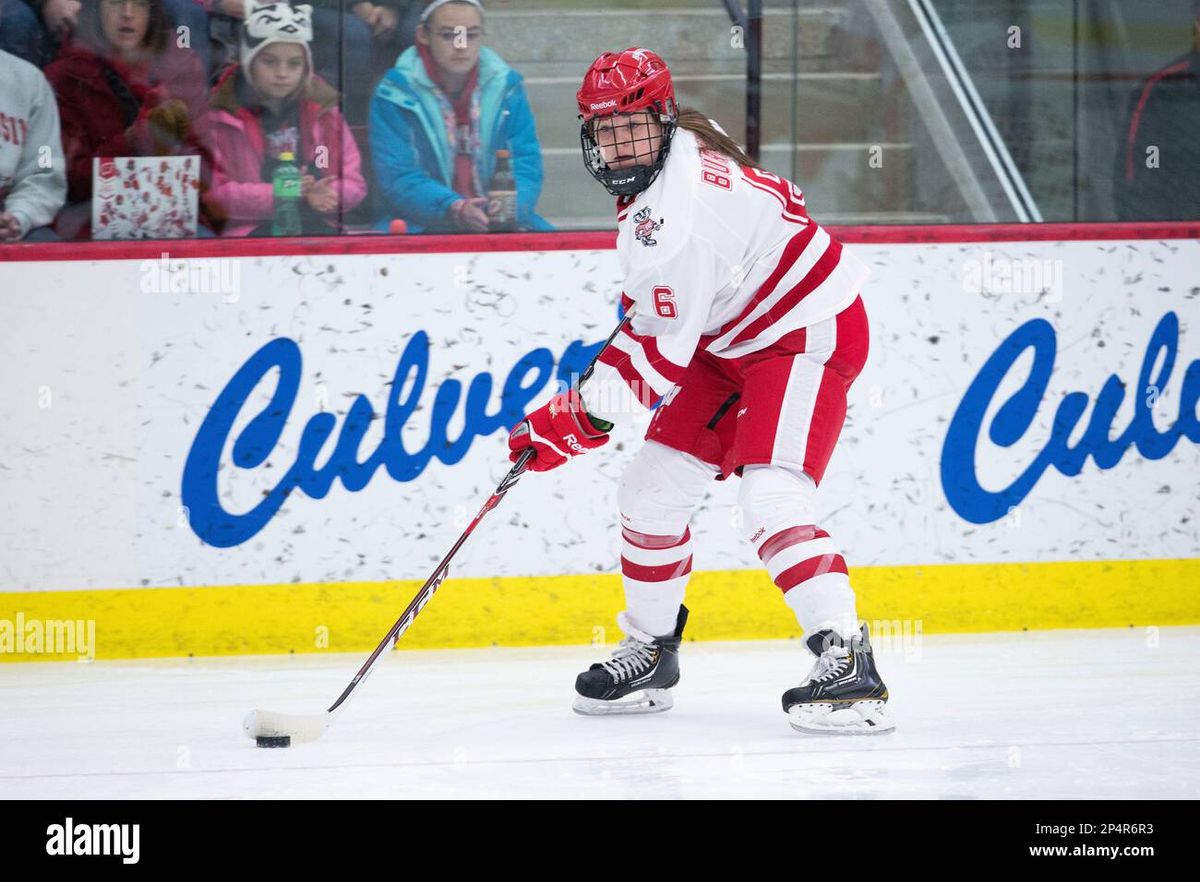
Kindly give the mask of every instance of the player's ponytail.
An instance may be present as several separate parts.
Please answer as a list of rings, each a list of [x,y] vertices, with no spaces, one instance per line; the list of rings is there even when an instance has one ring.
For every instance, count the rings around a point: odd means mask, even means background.
[[[740,146],[726,133],[716,128],[711,120],[702,112],[689,108],[679,107],[676,124],[678,128],[686,129],[694,134],[704,147],[726,155],[743,167],[762,169],[761,165],[750,158]]]

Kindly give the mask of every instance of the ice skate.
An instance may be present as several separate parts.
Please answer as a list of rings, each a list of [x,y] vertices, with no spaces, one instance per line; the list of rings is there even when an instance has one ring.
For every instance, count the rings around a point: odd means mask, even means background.
[[[811,672],[800,686],[787,690],[782,697],[782,704],[793,729],[808,734],[837,734],[842,735],[883,734],[893,731],[896,726],[882,713],[889,693],[876,669],[865,623],[858,634],[846,642],[833,630],[822,630],[809,637],[805,643],[818,658]]]
[[[655,638],[633,626],[624,612],[618,616],[618,624],[627,635],[608,662],[594,664],[578,676],[573,710],[584,715],[655,713],[669,710],[674,705],[669,690],[679,682],[678,650],[688,614],[687,608],[681,605],[674,634]]]

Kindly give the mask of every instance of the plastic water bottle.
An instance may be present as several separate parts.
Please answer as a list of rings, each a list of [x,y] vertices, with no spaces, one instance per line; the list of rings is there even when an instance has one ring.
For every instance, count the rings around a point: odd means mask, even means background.
[[[301,226],[299,205],[301,197],[301,174],[294,161],[295,157],[292,152],[284,152],[279,155],[279,163],[276,167],[273,177],[274,218],[271,232],[275,236],[301,236]]]
[[[516,184],[511,169],[508,150],[497,150],[495,170],[488,187],[488,211],[490,218],[489,229],[496,232],[515,231],[517,227],[516,208]]]

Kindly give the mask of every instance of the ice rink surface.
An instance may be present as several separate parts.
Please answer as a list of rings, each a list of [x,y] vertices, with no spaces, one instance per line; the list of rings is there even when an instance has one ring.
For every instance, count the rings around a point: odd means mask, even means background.
[[[911,637],[877,642],[876,657],[892,697],[888,705],[898,730],[886,736],[811,737],[792,732],[778,702],[782,691],[802,680],[813,662],[799,641],[684,644],[674,710],[648,716],[585,718],[570,711],[575,674],[611,651],[589,647],[398,652],[384,661],[346,712],[319,741],[282,750],[259,749],[241,732],[241,719],[254,707],[305,713],[323,709],[341,692],[366,654],[120,662],[0,664],[0,796],[7,798],[488,798],[1102,798],[1196,798],[1200,791],[1200,627]]]

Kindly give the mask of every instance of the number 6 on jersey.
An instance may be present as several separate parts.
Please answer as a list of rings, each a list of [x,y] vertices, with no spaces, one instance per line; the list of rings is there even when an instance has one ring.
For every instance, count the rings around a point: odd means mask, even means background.
[[[675,319],[678,315],[677,308],[675,302],[675,295],[672,289],[667,286],[658,286],[653,289],[653,300],[656,314],[660,317],[670,319]]]

